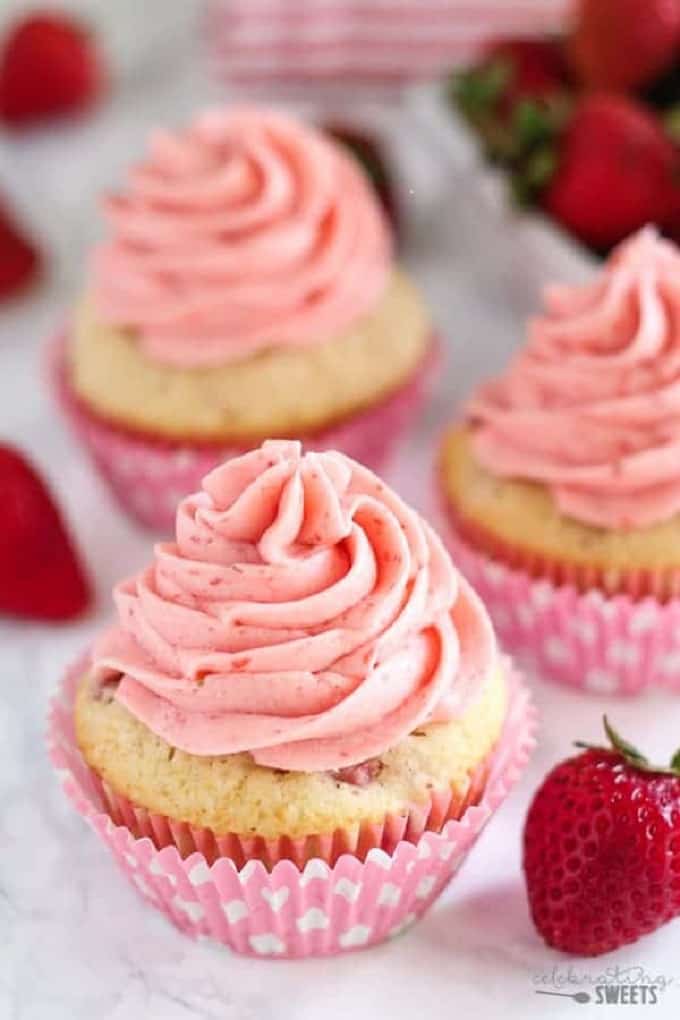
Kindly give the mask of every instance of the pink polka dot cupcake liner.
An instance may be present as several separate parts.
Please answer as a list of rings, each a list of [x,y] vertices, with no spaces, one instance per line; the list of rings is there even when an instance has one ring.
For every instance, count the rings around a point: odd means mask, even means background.
[[[490,760],[477,800],[434,832],[423,828],[435,805],[418,806],[408,813],[406,838],[398,838],[389,851],[374,845],[359,856],[350,852],[325,851],[323,840],[317,839],[318,855],[301,863],[281,857],[269,866],[259,857],[248,859],[249,841],[244,839],[223,849],[237,852],[232,857],[216,854],[216,838],[194,830],[140,810],[108,792],[83,760],[74,738],[73,711],[76,688],[88,660],[84,657],[69,669],[50,708],[47,747],[66,796],[108,847],[123,873],[145,899],[190,937],[209,937],[237,952],[255,957],[294,958],[332,955],[376,944],[400,934],[428,910],[457,872],[485,826],[519,778],[533,749],[536,718],[530,697],[517,672],[509,668],[510,698],[504,729]],[[346,846],[356,846],[356,835],[345,833]],[[376,826],[376,839],[382,840],[387,824]]]
[[[664,688],[680,693],[680,597],[663,602],[650,595],[638,599],[626,593],[609,596],[595,588],[585,591],[569,583],[555,584],[499,562],[473,547],[461,538],[450,519],[438,523],[455,562],[485,603],[504,648],[529,668],[545,679],[599,695],[635,695],[649,688]]]
[[[172,531],[178,501],[188,493],[197,490],[203,477],[222,462],[245,452],[245,446],[215,445],[158,441],[117,427],[91,413],[71,390],[66,369],[66,334],[62,333],[53,343],[49,353],[51,384],[59,405],[76,437],[123,510],[144,527],[157,531]],[[426,401],[440,356],[440,342],[433,336],[428,353],[414,376],[395,393],[378,404],[318,434],[300,437],[311,450],[337,449],[379,473],[384,471],[404,435],[414,423]]]

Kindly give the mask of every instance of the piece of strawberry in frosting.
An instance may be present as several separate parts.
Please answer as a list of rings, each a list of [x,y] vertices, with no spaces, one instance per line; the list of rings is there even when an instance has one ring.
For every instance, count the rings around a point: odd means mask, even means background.
[[[331,137],[282,113],[254,108],[235,108],[205,112],[183,131],[154,133],[146,159],[131,172],[125,191],[108,199],[105,208],[111,235],[95,252],[91,269],[91,295],[98,315],[104,323],[133,330],[144,353],[159,362],[190,367],[224,363],[271,347],[304,346],[326,341],[372,310],[385,291],[391,266],[391,234],[371,185],[356,161]]]
[[[272,441],[218,468],[204,479],[202,491],[183,500],[177,513],[176,541],[157,545],[153,564],[115,590],[119,624],[99,640],[94,651],[94,671],[97,682],[117,681],[114,697],[137,718],[171,745],[196,755],[221,755],[248,751],[259,764],[282,769],[316,771],[343,769],[379,756],[425,722],[448,720],[460,714],[481,692],[495,664],[495,642],[486,611],[454,566],[432,529],[371,472],[338,452],[305,453],[298,442]]]
[[[482,387],[468,404],[467,417],[473,428],[474,451],[479,462],[496,476],[531,480],[548,486],[561,513],[587,524],[609,528],[641,528],[665,521],[680,511],[680,250],[648,227],[618,248],[592,283],[579,287],[549,287],[545,294],[546,314],[530,323],[528,341],[513,362],[505,376]]]

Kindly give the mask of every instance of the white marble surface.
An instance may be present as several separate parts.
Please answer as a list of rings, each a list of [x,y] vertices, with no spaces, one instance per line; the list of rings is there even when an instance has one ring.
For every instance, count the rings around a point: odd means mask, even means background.
[[[535,693],[543,718],[540,746],[524,780],[490,826],[462,872],[428,917],[402,938],[377,949],[334,960],[291,963],[242,960],[208,943],[192,944],[138,899],[112,865],[105,850],[65,802],[47,763],[43,741],[46,704],[63,668],[110,614],[108,594],[114,579],[144,563],[149,541],[119,516],[56,418],[41,381],[41,344],[58,323],[77,288],[86,248],[96,234],[95,196],[139,150],[146,128],[158,119],[177,120],[211,94],[187,45],[169,46],[170,60],[139,64],[94,118],[17,141],[0,137],[0,186],[10,190],[30,222],[55,251],[55,262],[46,285],[20,303],[0,309],[0,433],[28,450],[50,478],[72,522],[97,585],[98,605],[92,617],[77,626],[53,628],[0,621],[0,1020],[185,1020],[190,1017],[217,1020],[341,1020],[393,1016],[520,1018],[599,1015],[602,1007],[535,995],[537,987],[560,989],[552,982],[576,978],[572,991],[585,990],[606,968],[636,968],[670,983],[656,1006],[628,1007],[628,1016],[676,1017],[680,1008],[680,921],[624,951],[596,961],[573,961],[545,949],[529,922],[520,868],[520,827],[530,795],[550,764],[569,753],[573,738],[597,738],[601,712],[606,707],[623,730],[662,756],[680,742],[680,702],[660,695],[614,705],[536,684]],[[407,257],[427,293],[447,342],[448,364],[425,422],[395,467],[393,479],[410,499],[422,503],[433,436],[473,381],[502,363],[519,336],[522,321],[546,275],[579,273],[578,261],[478,200],[475,181],[452,170],[446,146],[431,133],[401,130],[405,186],[413,212]]]

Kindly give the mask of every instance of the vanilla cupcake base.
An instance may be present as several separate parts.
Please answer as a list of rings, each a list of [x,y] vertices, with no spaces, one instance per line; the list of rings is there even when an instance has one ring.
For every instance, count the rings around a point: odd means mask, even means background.
[[[517,674],[509,672],[509,702],[502,733],[488,766],[488,775],[478,804],[467,807],[459,819],[446,822],[440,832],[422,832],[411,840],[400,840],[390,852],[373,846],[363,859],[345,852],[332,866],[319,855],[300,868],[291,860],[279,860],[269,871],[261,861],[250,859],[242,868],[226,857],[210,863],[200,848],[201,833],[194,840],[194,852],[182,856],[168,827],[169,842],[160,849],[152,836],[165,820],[149,815],[150,833],[138,831],[135,810],[130,806],[130,826],[113,822],[96,777],[86,765],[75,742],[73,719],[75,694],[88,660],[82,659],[68,672],[59,695],[53,700],[47,737],[51,760],[72,803],[107,844],[126,876],[143,896],[181,930],[194,937],[209,936],[240,953],[262,957],[294,958],[329,955],[372,945],[402,932],[428,909],[456,873],[479,834],[521,774],[534,744],[535,714]]]
[[[319,840],[330,849],[340,833],[351,842],[352,852],[360,853],[362,830],[392,820],[384,838],[395,842],[406,837],[415,812],[423,828],[439,829],[448,817],[457,817],[483,782],[486,764],[502,730],[507,704],[506,681],[499,666],[484,682],[483,690],[458,720],[425,725],[371,762],[370,778],[361,786],[328,772],[310,773],[277,771],[257,765],[248,754],[204,758],[173,749],[139,722],[106,691],[96,692],[88,676],[81,681],[75,709],[76,738],[85,760],[102,779],[105,789],[149,811],[213,832],[217,837],[231,833],[265,849],[268,843],[304,841],[314,857]]]
[[[442,475],[441,464],[436,480],[435,500],[438,529],[459,569],[473,586],[487,608],[502,646],[529,670],[541,678],[596,695],[636,695],[654,687],[680,692],[680,598],[660,600],[649,594],[640,598],[626,592],[609,595],[597,586],[583,591],[584,573],[580,567],[562,569],[559,582],[551,579],[547,570],[543,577],[490,555],[483,546],[477,547],[461,529],[459,511],[451,504],[451,495]]]
[[[496,561],[557,585],[569,582],[584,592],[595,588],[606,595],[627,594],[635,599],[650,595],[662,601],[680,595],[680,514],[667,521],[642,529],[615,530],[591,526],[560,514],[548,487],[527,481],[495,477],[476,461],[469,426],[455,425],[444,437],[439,460],[440,483],[460,535],[473,547]]]
[[[100,323],[88,299],[74,312],[66,366],[70,388],[80,403],[95,416],[115,426],[160,440],[249,447],[266,438],[322,432],[388,399],[411,379],[426,354],[432,329],[423,301],[407,275],[395,268],[375,308],[340,333],[304,346],[276,346],[226,363],[196,367],[162,363],[148,358],[134,333]]]
[[[247,446],[162,441],[122,429],[98,417],[78,399],[70,384],[67,358],[68,334],[62,333],[53,342],[49,351],[49,372],[55,397],[75,436],[96,467],[112,494],[123,510],[144,527],[156,531],[172,531],[178,501],[186,494],[199,488],[202,478],[225,460],[243,453]],[[301,436],[308,448],[318,450],[337,449],[379,473],[383,470],[425,403],[439,358],[439,343],[431,334],[423,357],[410,378],[401,388],[375,405],[319,433]]]

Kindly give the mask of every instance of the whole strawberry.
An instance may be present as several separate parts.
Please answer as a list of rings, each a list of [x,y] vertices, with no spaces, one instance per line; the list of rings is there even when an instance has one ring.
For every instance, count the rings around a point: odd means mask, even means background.
[[[35,471],[17,451],[6,445],[0,445],[0,612],[44,620],[67,620],[83,612],[90,600],[89,585],[59,513],[46,487]]]
[[[561,43],[551,39],[532,39],[498,40],[488,47],[482,63],[483,68],[500,70],[504,82],[502,90],[502,104],[507,111],[522,100],[548,97],[562,90],[568,83],[569,75]]]
[[[590,88],[620,90],[634,90],[659,76],[677,60],[680,53],[680,0],[580,0],[576,13],[574,29],[568,45],[570,60],[576,74]]]
[[[0,121],[11,127],[20,127],[41,120],[76,112],[90,105],[100,92],[103,78],[99,55],[90,37],[82,27],[65,16],[40,11],[27,17],[12,28],[0,52]]]
[[[559,120],[568,101],[569,76],[560,44],[552,40],[517,39],[497,41],[490,46],[476,65],[452,77],[450,83],[451,99],[482,139],[491,159],[511,164],[536,142],[536,125],[542,131],[542,119]]]
[[[22,233],[0,200],[0,301],[13,297],[27,286],[35,279],[40,267],[40,257],[35,247]]]
[[[636,101],[623,96],[601,94],[588,97],[575,109],[557,146],[555,170],[541,200],[545,209],[572,233],[589,245],[598,249],[608,249],[647,223],[665,224],[677,195],[680,162],[678,150],[652,113]]]
[[[590,747],[554,768],[538,790],[528,812],[524,834],[524,868],[532,919],[548,945],[572,954],[596,956],[633,942],[680,914],[680,752],[676,754],[669,768],[653,768],[637,750],[620,738],[605,719],[604,724],[611,746],[607,748]]]

